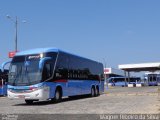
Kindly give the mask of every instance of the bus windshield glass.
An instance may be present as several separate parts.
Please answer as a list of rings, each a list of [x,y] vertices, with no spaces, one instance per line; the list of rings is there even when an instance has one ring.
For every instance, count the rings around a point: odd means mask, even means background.
[[[10,67],[9,80],[9,84],[16,85],[29,85],[37,83],[41,81],[41,72],[39,70],[39,63],[40,59],[39,55],[33,55],[35,56],[31,55],[33,56],[20,56],[14,57],[11,63]]]

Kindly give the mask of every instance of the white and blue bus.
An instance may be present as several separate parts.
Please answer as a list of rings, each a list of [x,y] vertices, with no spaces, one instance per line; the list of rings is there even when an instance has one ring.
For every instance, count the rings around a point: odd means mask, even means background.
[[[8,70],[4,70],[3,72],[0,68],[0,96],[3,96],[7,95],[7,88],[8,74]]]
[[[160,74],[158,73],[147,73],[146,72],[145,77],[148,83],[148,86],[156,86],[160,85]]]
[[[8,97],[12,99],[16,98],[20,98],[24,99],[27,104],[31,104],[35,101],[48,100],[53,100],[58,102],[65,96],[71,96],[89,94],[92,96],[97,96],[103,92],[104,90],[103,66],[101,63],[69,53],[63,51],[55,48],[42,48],[36,49],[16,53],[12,60],[10,64],[8,84]]]
[[[111,77],[107,79],[108,85],[111,86],[119,86],[124,87],[129,85],[127,84],[131,84],[136,85],[136,83],[141,83],[140,80],[141,82],[140,77],[130,77],[128,81],[128,77]]]
[[[7,94],[7,87],[8,79],[8,75],[9,69],[8,71],[8,66],[7,65],[11,62],[10,61],[6,61],[8,62],[4,62],[1,66],[3,67],[0,69],[0,96],[6,96]],[[7,66],[7,68],[5,68],[6,66]]]

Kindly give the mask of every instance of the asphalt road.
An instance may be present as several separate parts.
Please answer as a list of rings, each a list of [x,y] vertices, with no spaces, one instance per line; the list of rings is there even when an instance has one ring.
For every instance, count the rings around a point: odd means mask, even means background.
[[[17,115],[22,119],[26,120],[24,119],[30,120],[27,118],[34,119],[35,115],[40,118],[47,119],[52,119],[53,117],[57,119],[60,118],[67,118],[64,116],[66,116],[70,119],[82,118],[82,114],[85,119],[90,119],[87,114],[92,114],[94,119],[99,119],[99,114],[160,114],[160,89],[157,85],[157,87],[153,87],[131,88],[119,87],[109,88],[105,88],[105,92],[104,94],[99,96],[100,97],[93,97],[93,98],[85,96],[81,97],[78,97],[73,99],[65,98],[59,103],[52,103],[48,101],[40,102],[36,102],[32,105],[28,105],[23,101],[25,100],[11,100],[6,97],[0,97],[0,114],[2,114],[1,118],[5,118],[7,114],[8,115]],[[16,119],[16,116],[8,116],[11,117],[15,117]]]

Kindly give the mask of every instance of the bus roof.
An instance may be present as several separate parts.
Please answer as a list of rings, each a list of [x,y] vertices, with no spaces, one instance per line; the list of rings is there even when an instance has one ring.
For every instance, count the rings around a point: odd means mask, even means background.
[[[16,53],[16,56],[31,55],[34,54],[38,54],[48,52],[61,52],[76,56],[82,58],[90,60],[98,63],[101,63],[84,57],[79,56],[75,54],[70,53],[59,49],[57,48],[35,48],[37,49],[32,49],[19,52]]]
[[[16,56],[29,55],[34,54],[38,54],[46,52],[57,52],[60,50],[56,48],[35,48],[37,49],[32,49],[19,52],[16,53]]]

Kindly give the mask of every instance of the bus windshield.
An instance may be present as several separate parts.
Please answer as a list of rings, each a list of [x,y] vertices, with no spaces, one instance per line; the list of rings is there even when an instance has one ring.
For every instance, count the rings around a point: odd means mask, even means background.
[[[12,61],[10,66],[9,79],[9,84],[14,85],[29,85],[37,83],[41,81],[41,77],[42,77],[41,73],[39,69],[39,63],[40,59],[39,55],[33,55],[35,56],[31,55],[33,56],[18,56],[14,57]]]

